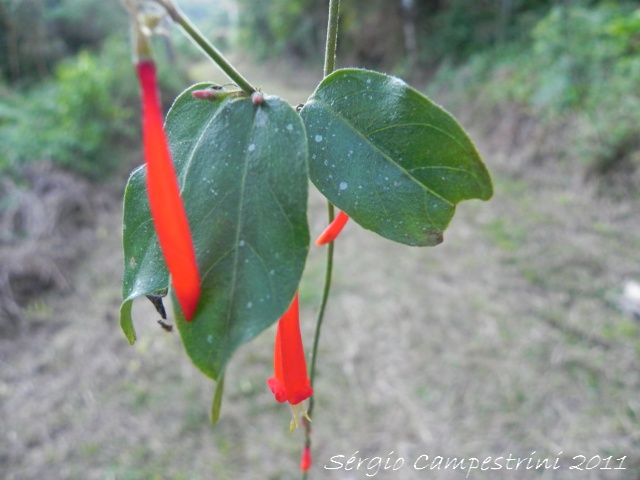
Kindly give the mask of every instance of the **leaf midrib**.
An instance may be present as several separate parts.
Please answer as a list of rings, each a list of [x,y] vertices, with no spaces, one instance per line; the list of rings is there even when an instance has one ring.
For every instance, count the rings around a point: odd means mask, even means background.
[[[236,234],[233,247],[234,249],[234,254],[231,287],[230,293],[229,306],[225,323],[224,333],[226,342],[224,343],[229,343],[230,337],[229,338],[230,330],[232,306],[234,303],[234,299],[237,285],[236,284],[240,252],[239,245],[244,209],[243,210],[247,178],[249,167],[249,156],[251,153],[247,147],[255,129],[255,117],[257,109],[253,108],[253,119],[251,123],[251,127],[247,133],[246,139],[243,145],[245,146],[244,163],[240,192],[240,199],[238,207]]]

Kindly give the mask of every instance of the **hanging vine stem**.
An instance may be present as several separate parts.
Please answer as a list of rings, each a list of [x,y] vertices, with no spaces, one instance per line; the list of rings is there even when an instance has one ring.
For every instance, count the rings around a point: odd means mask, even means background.
[[[330,293],[333,268],[334,242],[327,244],[327,250],[324,285],[320,304],[317,317],[312,350],[309,375],[311,384],[313,387],[315,378],[317,353],[321,329]],[[323,75],[325,77],[332,73],[335,69],[335,64],[337,45],[340,0],[330,0],[329,7],[328,22]],[[309,450],[311,443],[311,427],[310,422],[305,421],[305,440],[304,447]],[[334,205],[327,200],[328,224],[333,222],[335,214],[334,209]],[[313,414],[315,395],[312,395],[309,400],[308,414],[311,418]],[[307,480],[308,476],[308,471],[303,471],[302,479]]]
[[[325,60],[323,73],[325,77],[332,73],[335,69],[335,62],[337,46],[338,25],[340,0],[330,0],[326,47],[325,52]]]

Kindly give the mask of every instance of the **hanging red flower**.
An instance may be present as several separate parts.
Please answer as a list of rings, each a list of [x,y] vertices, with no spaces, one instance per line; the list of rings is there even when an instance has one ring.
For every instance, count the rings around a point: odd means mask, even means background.
[[[278,322],[274,351],[274,377],[270,378],[267,382],[277,401],[282,403],[286,401],[291,405],[293,418],[290,426],[292,430],[298,426],[300,414],[309,420],[304,409],[299,405],[314,393],[308,376],[299,323],[299,303],[297,292],[289,308]]]
[[[157,85],[156,67],[153,61],[145,59],[138,62],[136,66],[142,92],[143,128],[144,153],[147,170],[147,188],[151,212],[161,248],[170,274],[173,288],[186,320],[190,321],[194,315],[200,295],[200,277],[190,231],[167,141],[163,126],[163,119]]]

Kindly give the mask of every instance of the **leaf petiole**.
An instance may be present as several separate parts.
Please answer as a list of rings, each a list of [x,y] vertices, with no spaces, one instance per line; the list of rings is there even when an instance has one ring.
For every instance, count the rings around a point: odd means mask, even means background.
[[[237,85],[246,93],[250,95],[257,90],[239,73],[223,55],[198,29],[182,11],[178,6],[174,0],[154,0],[165,8],[168,14],[183,30],[190,39]]]

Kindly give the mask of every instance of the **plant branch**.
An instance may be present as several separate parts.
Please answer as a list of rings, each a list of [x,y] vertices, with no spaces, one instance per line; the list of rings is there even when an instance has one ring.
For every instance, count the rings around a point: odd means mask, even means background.
[[[316,364],[320,334],[328,301],[330,295],[333,266],[334,242],[330,242],[327,246],[327,250],[324,285],[320,304],[317,317],[310,363],[310,382],[313,387],[315,383]],[[305,419],[304,423],[305,429],[305,447],[310,448],[311,442],[311,426],[309,421]],[[332,203],[327,201],[328,221],[330,225],[334,218],[334,207]],[[310,398],[307,412],[309,417],[312,417],[315,403],[315,393]],[[303,471],[302,480],[307,480],[308,476],[308,471]]]
[[[327,246],[327,251],[324,286],[316,322],[316,326],[313,343],[310,370],[310,381],[312,385],[314,384],[317,354],[320,334],[326,308],[330,294],[332,278],[333,264],[334,242],[330,242]],[[327,205],[328,215],[328,222],[330,225],[334,218],[334,206],[329,201]],[[314,405],[314,396],[312,395],[309,402],[308,414],[311,416]]]
[[[325,77],[332,73],[335,69],[335,63],[337,46],[340,0],[330,0],[329,9],[329,16],[327,32],[327,37],[325,50],[324,73],[324,77]]]
[[[155,0],[166,9],[169,15],[184,31],[187,35],[226,75],[246,93],[250,95],[257,90],[251,85],[229,62],[216,47],[211,44],[208,40],[189,19],[179,8],[173,0]]]

